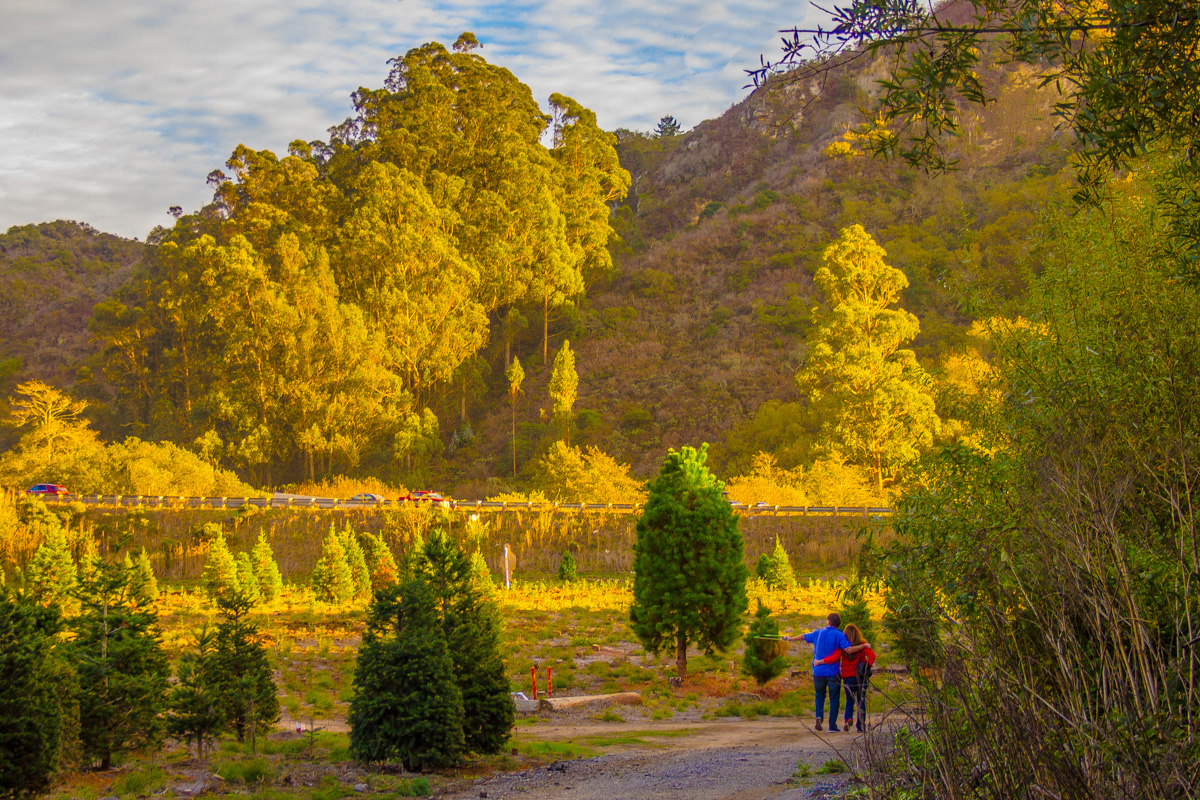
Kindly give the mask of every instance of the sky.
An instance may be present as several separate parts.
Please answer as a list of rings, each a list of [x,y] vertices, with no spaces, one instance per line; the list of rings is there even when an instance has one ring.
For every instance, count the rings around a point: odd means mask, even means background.
[[[351,114],[350,92],[361,86],[379,88],[389,70],[387,60],[432,40],[449,46],[462,31],[473,31],[484,47],[477,54],[510,70],[530,87],[544,109],[552,92],[565,93],[596,112],[602,127],[651,131],[663,115],[672,115],[687,129],[718,115],[747,95],[745,70],[778,53],[778,29],[813,22],[816,12],[803,0],[743,0],[737,3],[674,0],[270,0],[4,0],[0,33],[0,232],[16,225],[71,218],[121,236],[142,238],[157,225],[171,225],[170,205],[193,211],[212,198],[205,176],[222,166],[237,144],[284,153],[289,141],[320,139]]]

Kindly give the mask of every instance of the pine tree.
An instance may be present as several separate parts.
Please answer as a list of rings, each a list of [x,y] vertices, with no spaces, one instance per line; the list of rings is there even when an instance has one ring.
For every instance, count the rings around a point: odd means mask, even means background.
[[[480,551],[476,550],[470,557],[470,567],[474,585],[486,596],[490,597],[495,589],[494,579],[485,558]]]
[[[82,544],[82,550],[80,555],[78,568],[79,584],[85,584],[94,579],[100,559],[97,542],[92,537],[85,537]]]
[[[570,347],[569,341],[564,341],[563,346],[556,355],[549,384],[549,393],[553,403],[555,420],[565,424],[566,434],[566,444],[570,446],[570,424],[574,404],[577,398],[578,382],[574,354]]]
[[[791,588],[795,582],[794,574],[786,550],[782,545],[777,535],[774,548],[771,554],[764,554],[757,560],[755,569],[757,577],[763,581],[769,589],[776,590]]]
[[[462,695],[454,679],[454,667],[438,617],[435,599],[429,586],[419,577],[381,588],[371,602],[354,675],[353,692],[349,715],[351,756],[363,763],[377,763],[399,760],[408,771],[448,766],[458,763],[464,748]]]
[[[662,138],[672,137],[680,134],[682,130],[681,126],[675,118],[669,114],[661,118],[655,130],[655,138]]]
[[[57,651],[61,646],[57,638],[62,626],[59,608],[43,606],[29,598],[5,589],[0,591],[0,798],[34,797],[46,793],[70,743],[65,741],[79,721],[70,719],[72,713],[76,714],[74,673]]]
[[[360,599],[364,599],[370,596],[372,588],[371,573],[366,561],[363,550],[352,527],[348,524],[341,533],[341,543],[346,556],[346,561],[351,571],[354,588],[353,596]]]
[[[81,614],[70,622],[75,637],[72,647],[79,678],[80,738],[85,756],[99,763],[100,769],[109,769],[114,754],[161,744],[163,725],[160,715],[165,705],[169,664],[158,637],[156,614],[149,608],[139,605],[132,595],[131,587],[133,576],[119,563],[99,562],[92,579],[81,588],[82,605]]]
[[[569,551],[565,551],[562,556],[558,569],[557,576],[559,580],[568,583],[577,580],[577,565],[573,556]]]
[[[366,534],[366,555],[369,563],[371,585],[373,590],[395,583],[398,579],[399,571],[393,554],[381,535]]]
[[[249,734],[253,751],[257,736],[269,730],[269,726],[279,719],[279,705],[271,668],[256,625],[249,621],[248,616],[253,604],[249,597],[241,593],[219,598],[218,605],[222,618],[216,629],[214,650],[208,662],[208,681],[217,687],[223,715],[236,734],[240,743]]]
[[[770,611],[759,599],[754,619],[749,627],[745,637],[745,645],[742,669],[744,673],[753,677],[760,687],[784,672],[786,666],[786,644],[779,640],[779,630],[777,621],[771,617]]]
[[[723,486],[705,466],[707,444],[698,449],[686,446],[679,452],[670,450],[657,478],[650,483],[647,504],[637,524],[634,564],[634,598],[630,613],[633,630],[647,651],[653,654],[672,647],[675,651],[678,681],[686,680],[688,644],[694,642],[707,652],[727,649],[738,638],[747,604],[745,589],[747,570],[743,562],[743,540],[728,502],[722,495]]]
[[[144,546],[134,567],[135,585],[139,598],[146,602],[151,602],[158,598],[159,591],[157,581],[149,556]]]
[[[430,535],[417,568],[417,573],[427,579],[433,592],[454,668],[455,679],[461,693],[464,711],[463,725],[468,749],[480,753],[498,753],[508,738],[516,715],[510,687],[499,648],[499,621],[494,602],[477,587],[470,560],[458,545],[444,532],[435,529]]]
[[[210,544],[201,579],[201,583],[210,599],[215,602],[219,597],[236,593],[239,589],[237,570],[237,562],[227,545],[223,532],[214,523],[207,523],[205,527],[205,533],[216,533]]]
[[[45,540],[37,549],[26,570],[26,579],[32,598],[41,603],[67,606],[69,611],[74,610],[74,601],[71,596],[77,585],[77,570],[65,532],[59,524],[45,527]]]
[[[172,688],[168,702],[167,729],[170,735],[188,745],[196,743],[198,756],[203,761],[207,745],[224,731],[227,725],[219,689],[210,678],[215,676],[212,664],[214,641],[213,633],[206,626],[197,636],[195,650],[184,653],[180,660],[177,676],[177,684]]]
[[[279,598],[282,592],[282,579],[278,565],[274,558],[273,552],[265,537],[265,533],[260,531],[257,542],[251,552],[251,561],[253,565],[253,571],[258,584],[260,594],[263,601],[269,603]]]
[[[862,583],[854,582],[849,585],[842,595],[842,604],[839,610],[843,625],[853,624],[857,626],[862,634],[864,641],[871,642],[875,634],[875,625],[870,608],[863,592]]]
[[[239,552],[236,558],[236,569],[238,589],[238,593],[252,604],[259,602],[261,595],[253,564],[250,555],[245,552]]]
[[[314,567],[311,580],[313,588],[318,598],[328,603],[339,604],[350,600],[355,594],[354,576],[347,562],[345,551],[341,543],[341,537],[332,526],[323,543],[322,554]]]

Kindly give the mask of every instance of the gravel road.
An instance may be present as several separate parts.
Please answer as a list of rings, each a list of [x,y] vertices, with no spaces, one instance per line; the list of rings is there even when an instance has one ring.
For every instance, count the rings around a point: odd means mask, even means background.
[[[845,776],[818,776],[798,782],[788,781],[802,760],[816,768],[829,759],[849,760],[854,735],[845,733],[818,735],[799,720],[716,720],[664,724],[641,720],[622,725],[569,722],[536,726],[537,739],[584,741],[589,737],[660,731],[686,732],[672,737],[640,736],[645,743],[606,747],[607,754],[596,758],[562,761],[540,768],[488,776],[469,783],[448,787],[438,795],[449,800],[519,798],[526,800],[644,800],[651,798],[699,800],[739,800],[821,798],[834,796],[847,784]]]

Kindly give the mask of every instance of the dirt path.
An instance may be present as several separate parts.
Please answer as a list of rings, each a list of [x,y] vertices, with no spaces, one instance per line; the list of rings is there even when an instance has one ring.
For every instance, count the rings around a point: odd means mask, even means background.
[[[602,745],[607,754],[596,758],[560,761],[545,767],[495,775],[451,787],[438,795],[452,800],[512,798],[527,800],[645,800],[649,798],[678,798],[682,800],[759,800],[763,798],[789,799],[827,797],[846,782],[842,776],[821,776],[797,782],[788,781],[802,760],[815,769],[830,759],[850,760],[854,734],[818,734],[799,720],[762,718],[755,720],[732,719],[677,721],[631,720],[623,724],[553,719],[533,727],[528,736],[545,741],[570,741],[584,745],[598,737],[612,738],[635,737],[642,742]]]

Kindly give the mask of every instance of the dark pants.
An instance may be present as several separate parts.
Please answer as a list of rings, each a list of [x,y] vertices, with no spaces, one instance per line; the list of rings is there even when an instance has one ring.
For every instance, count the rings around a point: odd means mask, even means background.
[[[840,704],[841,682],[840,676],[821,676],[813,675],[815,691],[815,706],[816,716],[819,720],[824,717],[824,711],[826,694],[828,691],[830,702],[830,728],[835,727]]]
[[[846,696],[845,724],[849,725],[851,720],[855,718],[855,710],[857,704],[857,718],[860,723],[865,720],[865,686],[857,676],[844,678],[844,684]]]

